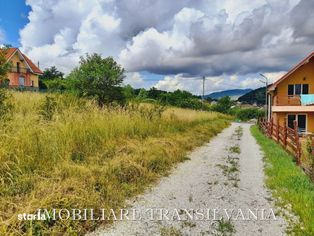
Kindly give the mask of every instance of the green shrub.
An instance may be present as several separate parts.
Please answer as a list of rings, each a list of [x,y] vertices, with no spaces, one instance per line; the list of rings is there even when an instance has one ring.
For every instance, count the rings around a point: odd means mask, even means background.
[[[230,114],[230,110],[231,108],[234,104],[234,103],[229,96],[224,97],[220,98],[217,102],[217,104],[213,105],[212,105],[211,109],[214,111],[226,114]]]
[[[66,90],[67,88],[67,80],[63,79],[55,79],[53,80],[49,80],[43,81],[44,84],[47,89],[51,92],[62,92]]]
[[[265,110],[263,110],[256,108],[247,108],[245,109],[238,108],[231,110],[231,112],[230,113],[236,117],[238,119],[243,121],[247,121],[253,119],[257,119],[265,116]]]

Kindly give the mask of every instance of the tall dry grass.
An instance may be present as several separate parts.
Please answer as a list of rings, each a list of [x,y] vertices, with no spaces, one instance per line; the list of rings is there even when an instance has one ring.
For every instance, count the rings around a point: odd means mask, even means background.
[[[175,163],[185,160],[186,152],[207,141],[228,125],[229,118],[218,113],[194,111],[183,109],[169,108],[164,111],[155,105],[138,105],[134,104],[125,108],[115,107],[100,109],[90,101],[81,100],[65,95],[53,95],[53,105],[47,109],[47,101],[44,94],[26,93],[14,93],[12,99],[14,107],[11,119],[0,123],[0,234],[27,234],[34,235],[59,233],[66,234],[80,234],[92,230],[102,222],[96,221],[19,221],[16,215],[20,213],[33,213],[39,208],[62,208],[69,209],[73,208],[116,209],[124,205],[124,200],[143,191],[145,187],[169,171]],[[48,111],[51,116],[44,116]]]

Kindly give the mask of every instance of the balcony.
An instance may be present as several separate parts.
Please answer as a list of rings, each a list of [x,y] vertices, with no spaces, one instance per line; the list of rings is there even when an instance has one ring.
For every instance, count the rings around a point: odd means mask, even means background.
[[[306,95],[299,96],[301,95],[291,96],[276,96],[273,98],[272,111],[275,112],[314,112],[314,94],[306,94]]]
[[[274,98],[273,105],[276,106],[299,106],[301,105],[301,101],[300,96],[296,95],[297,96],[275,96]]]
[[[11,67],[11,72],[15,73],[19,73],[24,74],[30,73],[30,72],[29,68],[17,67]]]

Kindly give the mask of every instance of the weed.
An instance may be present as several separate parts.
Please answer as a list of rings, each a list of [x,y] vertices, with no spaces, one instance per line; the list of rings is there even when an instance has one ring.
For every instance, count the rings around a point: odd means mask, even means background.
[[[180,230],[175,228],[176,227],[162,227],[160,231],[160,235],[163,236],[181,236],[183,235],[181,231]]]
[[[184,221],[182,225],[183,227],[187,227],[191,228],[196,227],[196,223],[194,222],[188,221]]]
[[[235,187],[238,187],[239,178],[238,174],[239,170],[239,165],[238,163],[239,159],[237,158],[233,158],[230,156],[227,157],[227,163],[230,165],[225,165],[219,164],[215,165],[217,166],[223,170],[223,174],[226,176],[229,181],[233,181],[233,184],[231,184]],[[227,181],[226,183],[225,181],[224,185],[228,185]]]
[[[232,153],[240,154],[241,152],[240,147],[236,145],[237,146],[233,146],[229,148],[229,151]]]
[[[236,128],[235,133],[237,137],[237,140],[240,140],[243,135],[243,130],[242,126],[240,126]]]
[[[224,220],[223,218],[219,220],[218,221],[217,231],[221,234],[219,235],[225,236],[229,236],[233,235],[236,231],[234,226],[230,220]]]

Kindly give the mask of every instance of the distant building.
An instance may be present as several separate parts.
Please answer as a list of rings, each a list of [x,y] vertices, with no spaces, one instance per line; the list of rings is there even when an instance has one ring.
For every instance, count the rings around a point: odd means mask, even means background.
[[[42,75],[43,73],[30,59],[17,48],[9,48],[5,49],[0,49],[5,56],[7,60],[12,63],[11,71],[8,73],[9,85],[12,88],[23,88],[31,90],[38,90],[39,86],[39,75]]]

